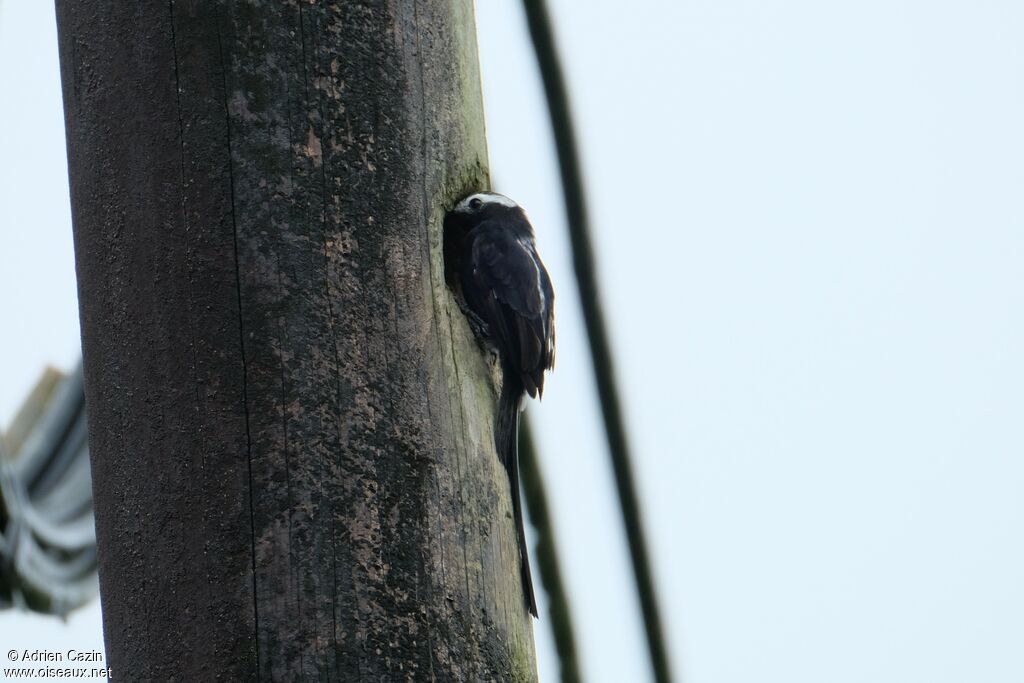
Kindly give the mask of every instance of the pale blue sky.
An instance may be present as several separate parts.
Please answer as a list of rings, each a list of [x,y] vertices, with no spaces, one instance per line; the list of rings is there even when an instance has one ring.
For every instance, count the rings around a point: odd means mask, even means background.
[[[6,425],[47,364],[69,370],[80,356],[77,308],[58,59],[52,3],[38,0],[0,0],[0,257],[0,319],[4,333],[0,337],[0,425]],[[8,649],[103,650],[98,601],[69,616],[68,623],[28,613],[0,612],[0,656],[5,666]]]
[[[552,2],[581,134],[604,288],[637,459],[636,465],[676,667],[688,683],[959,683],[1024,681],[1024,456],[1024,123],[1024,6],[1013,2],[877,0],[856,3],[732,0],[628,2]],[[518,2],[479,1],[478,14],[492,169],[499,188],[528,208],[559,294],[559,362],[540,406],[533,406],[588,681],[643,681],[647,670],[580,325],[547,124]],[[0,27],[0,302],[14,333],[0,336],[0,422],[6,420],[46,361],[68,367],[78,351],[52,10],[46,2],[3,0]],[[38,641],[37,627],[77,648],[97,627],[95,606],[72,618],[71,625],[0,615],[0,635]],[[545,620],[536,629],[542,678],[557,678]]]

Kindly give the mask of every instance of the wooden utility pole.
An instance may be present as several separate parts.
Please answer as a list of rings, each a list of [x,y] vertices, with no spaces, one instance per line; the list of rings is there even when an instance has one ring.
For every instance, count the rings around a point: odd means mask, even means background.
[[[444,209],[469,190],[487,186],[487,165],[472,0],[401,0],[266,2],[57,0],[106,646],[113,675],[128,680],[530,681],[536,679],[532,627],[523,603],[507,477],[493,450],[494,389],[490,367],[443,281],[441,222]]]

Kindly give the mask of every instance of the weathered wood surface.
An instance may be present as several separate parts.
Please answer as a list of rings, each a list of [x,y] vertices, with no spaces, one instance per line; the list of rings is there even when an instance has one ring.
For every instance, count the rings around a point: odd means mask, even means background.
[[[115,675],[132,680],[535,680],[533,629],[523,604],[507,479],[492,449],[494,388],[487,361],[443,282],[440,227],[444,208],[466,191],[486,185],[487,167],[472,0],[382,0],[362,3],[57,0],[107,654]]]

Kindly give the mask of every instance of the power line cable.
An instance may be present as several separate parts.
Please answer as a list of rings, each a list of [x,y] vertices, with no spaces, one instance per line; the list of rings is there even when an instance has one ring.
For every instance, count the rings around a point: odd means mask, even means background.
[[[598,290],[594,253],[589,226],[582,175],[567,90],[544,0],[523,0],[527,21],[545,92],[560,170],[575,271],[612,466],[620,503],[645,630],[652,668],[657,683],[669,683],[672,679],[648,552],[643,529],[612,356]]]
[[[535,555],[542,585],[549,599],[549,614],[557,654],[559,658],[562,683],[577,683],[581,681],[575,638],[567,595],[557,554],[557,546],[542,474],[539,467],[535,444],[528,421],[524,419],[520,422],[519,453],[523,489],[529,521],[538,534]]]

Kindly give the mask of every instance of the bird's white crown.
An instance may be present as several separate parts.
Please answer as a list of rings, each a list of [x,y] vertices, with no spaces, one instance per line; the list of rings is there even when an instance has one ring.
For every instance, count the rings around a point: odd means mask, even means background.
[[[515,208],[519,205],[511,199],[501,194],[492,192],[481,192],[470,195],[459,202],[455,209],[456,212],[469,213],[477,210],[489,204],[496,204],[510,208]],[[479,201],[478,205],[474,200]]]

